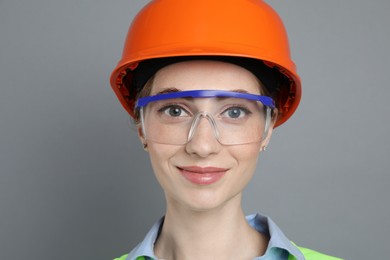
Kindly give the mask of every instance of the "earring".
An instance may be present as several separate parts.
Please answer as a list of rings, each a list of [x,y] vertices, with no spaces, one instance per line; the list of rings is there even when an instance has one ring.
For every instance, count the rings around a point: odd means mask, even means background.
[[[262,149],[263,152],[265,152],[267,147],[265,146],[263,146]]]
[[[148,143],[143,143],[143,149],[146,150],[147,150],[148,145],[146,144]]]

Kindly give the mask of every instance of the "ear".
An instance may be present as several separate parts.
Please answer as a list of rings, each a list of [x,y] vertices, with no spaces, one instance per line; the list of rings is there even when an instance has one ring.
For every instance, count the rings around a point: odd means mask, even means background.
[[[268,132],[261,144],[260,148],[260,152],[263,151],[265,151],[269,144],[273,131],[273,129],[277,120],[278,115],[278,110],[276,108],[272,110],[271,120]]]
[[[143,145],[144,149],[147,150],[146,147],[147,149],[147,142],[144,136],[144,135],[141,124],[139,123],[136,124],[138,136],[140,140]]]

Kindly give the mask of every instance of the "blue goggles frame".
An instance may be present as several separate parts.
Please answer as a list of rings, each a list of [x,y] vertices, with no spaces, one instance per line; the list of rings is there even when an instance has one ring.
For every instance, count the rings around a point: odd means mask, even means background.
[[[261,102],[265,106],[269,107],[274,110],[275,106],[275,102],[271,97],[253,94],[239,92],[219,90],[190,90],[188,91],[180,91],[161,94],[150,96],[145,97],[138,99],[135,108],[137,109],[145,106],[151,102],[162,100],[178,98],[185,98],[189,97],[196,98],[221,97],[226,97],[239,98],[257,101]]]

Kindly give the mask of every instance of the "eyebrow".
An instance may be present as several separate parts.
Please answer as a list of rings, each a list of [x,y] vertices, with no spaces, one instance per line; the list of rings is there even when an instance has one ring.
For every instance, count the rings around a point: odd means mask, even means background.
[[[183,91],[182,90],[172,87],[173,88],[168,88],[158,92],[157,94],[156,92],[156,95],[168,93],[179,92]],[[228,91],[241,93],[245,93],[249,94],[249,92],[243,89],[236,89],[232,90],[226,90]]]
[[[161,91],[155,94],[156,95],[170,93],[183,91],[176,88],[171,87],[173,88],[168,88]]]
[[[167,88],[160,91],[155,94],[156,95],[171,93],[186,91],[173,87],[171,88]],[[244,89],[235,89],[231,90],[225,90],[228,91],[240,93],[247,94],[252,94],[250,93]],[[213,97],[220,101],[223,100],[229,99],[232,97]],[[195,99],[192,97],[182,97],[182,99],[190,101]]]
[[[162,90],[155,94],[156,95],[171,93],[179,92],[184,91],[174,87],[170,87],[172,88],[167,88]],[[235,89],[231,90],[226,90],[228,91],[235,92],[239,93],[250,94],[249,92],[243,89]],[[230,98],[232,97],[214,97],[218,100],[225,100]],[[190,101],[195,99],[192,97],[183,97],[182,99]]]
[[[249,92],[243,89],[235,89],[230,91],[235,92],[242,93],[251,94]]]

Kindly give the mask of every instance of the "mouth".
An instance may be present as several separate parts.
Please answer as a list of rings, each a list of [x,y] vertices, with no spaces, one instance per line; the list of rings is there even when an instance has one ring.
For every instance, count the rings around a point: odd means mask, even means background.
[[[186,167],[177,167],[180,172],[185,179],[192,183],[196,185],[209,185],[218,182],[225,174],[225,173],[229,170],[225,168],[213,167],[206,167],[192,166],[188,166]]]

